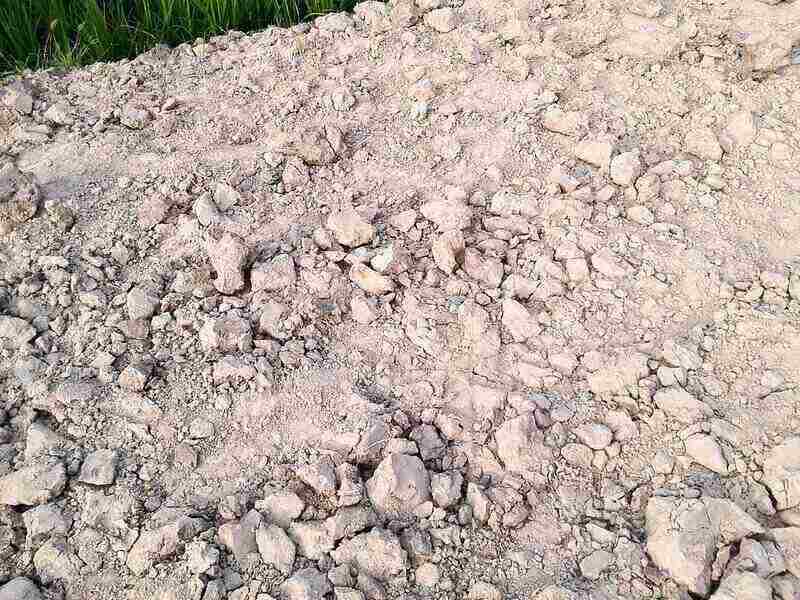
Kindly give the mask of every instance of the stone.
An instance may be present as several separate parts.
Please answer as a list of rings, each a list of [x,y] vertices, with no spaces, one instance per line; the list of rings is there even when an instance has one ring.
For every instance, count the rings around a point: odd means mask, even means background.
[[[21,115],[31,115],[33,112],[34,98],[29,86],[24,83],[18,81],[4,87],[2,98],[2,102],[4,106],[14,110]]]
[[[472,248],[467,248],[464,253],[463,267],[465,272],[472,278],[489,288],[498,288],[502,282],[504,271],[502,262],[498,259],[490,256],[483,257],[479,251]]]
[[[391,216],[388,221],[391,226],[403,233],[407,233],[411,230],[415,223],[417,218],[417,211],[413,209],[410,209]]]
[[[589,139],[578,142],[575,147],[574,153],[576,158],[598,168],[603,172],[608,172],[614,147],[610,142],[598,140]]]
[[[440,458],[445,452],[445,445],[434,426],[426,424],[422,424],[412,430],[409,436],[417,445],[421,458],[425,461]]]
[[[220,541],[236,558],[240,565],[247,566],[252,564],[258,549],[256,541],[256,533],[264,521],[263,516],[256,510],[250,510],[243,516],[241,520],[224,523],[218,527],[218,536]]]
[[[439,568],[434,563],[426,562],[417,567],[415,574],[415,580],[418,585],[429,588],[435,587],[439,582],[441,577]]]
[[[264,496],[264,498],[256,501],[255,505],[257,510],[261,512],[267,521],[277,524],[285,529],[288,528],[293,520],[299,518],[305,507],[304,501],[296,494],[288,490],[266,490]]]
[[[279,254],[267,262],[261,263],[255,263],[251,271],[251,283],[253,292],[262,291],[280,291],[285,290],[293,286],[297,278],[295,267],[295,263],[292,257],[287,254]]]
[[[26,461],[30,461],[39,456],[60,451],[69,446],[67,440],[50,429],[42,421],[36,421],[29,426],[26,434],[25,455]]]
[[[296,521],[291,524],[288,529],[288,533],[291,539],[296,545],[300,555],[312,560],[318,560],[331,551],[334,547],[334,541],[327,529],[324,521],[315,520],[317,521]]]
[[[573,136],[577,134],[584,124],[585,119],[583,113],[572,111],[564,111],[557,107],[546,109],[542,117],[542,125],[547,130],[565,135]]]
[[[447,7],[434,10],[427,13],[423,18],[424,23],[439,33],[447,33],[453,31],[458,25],[458,18],[452,8]]]
[[[431,475],[431,487],[432,497],[435,503],[440,507],[446,509],[452,507],[460,501],[461,497],[461,489],[464,481],[462,475],[457,471],[443,473],[435,473]]]
[[[35,338],[37,334],[36,330],[25,320],[20,318],[7,316],[0,316],[0,340],[11,349],[16,349],[22,347]]]
[[[614,157],[610,164],[610,170],[609,172],[611,180],[618,185],[625,187],[630,186],[635,184],[642,171],[642,165],[638,152],[633,151],[631,152],[623,152]]]
[[[736,149],[746,147],[756,139],[757,131],[755,116],[751,111],[741,111],[731,115],[725,127],[719,137],[719,141],[720,145],[725,152],[733,153]]]
[[[149,229],[164,221],[169,211],[170,206],[160,194],[154,194],[143,201],[137,212],[139,224],[144,228]]]
[[[509,297],[503,299],[502,308],[502,325],[507,328],[515,342],[525,342],[537,336],[541,333],[541,327],[536,319],[523,304]]]
[[[185,509],[173,509],[165,514],[166,523],[155,529],[142,531],[128,553],[126,563],[128,567],[134,575],[140,576],[147,572],[155,563],[175,555],[182,544],[191,540],[200,533],[208,529],[209,525],[204,519],[190,516]]]
[[[483,581],[477,581],[471,585],[467,594],[467,600],[503,600],[503,593],[494,585]]]
[[[609,446],[614,438],[613,433],[609,427],[600,423],[586,423],[574,429],[573,432],[582,443],[594,450],[601,450]]]
[[[507,471],[519,474],[528,481],[535,481],[542,468],[549,462],[548,458],[551,454],[544,444],[544,435],[537,427],[532,414],[526,414],[507,420],[498,428],[495,434],[495,438],[497,445],[497,455],[505,466]]]
[[[200,575],[205,573],[214,567],[219,563],[220,555],[219,549],[215,546],[204,541],[196,541],[188,544],[186,548],[187,566],[190,572],[196,575]]]
[[[758,576],[757,574],[744,571],[733,571],[724,577],[716,591],[710,598],[710,600],[773,600],[772,586],[770,582]]]
[[[694,155],[703,160],[714,161],[719,161],[723,155],[723,150],[718,141],[717,137],[711,129],[707,127],[697,127],[689,130],[684,139],[684,145],[687,152]]]
[[[84,459],[78,477],[78,481],[89,484],[99,486],[103,486],[110,485],[114,483],[118,458],[118,454],[115,450],[107,449],[102,449],[91,453]]]
[[[214,286],[220,293],[230,295],[245,287],[244,266],[247,255],[247,248],[239,238],[227,233],[218,241],[209,240],[207,244],[207,250],[211,263],[217,274],[217,278],[214,281]]]
[[[580,561],[580,569],[583,576],[591,580],[597,579],[615,563],[615,555],[605,550],[600,549],[593,552]]]
[[[345,506],[337,510],[334,515],[325,520],[325,524],[329,534],[336,542],[346,537],[351,537],[363,530],[376,525],[379,521],[375,512],[370,507],[358,506]]]
[[[130,319],[148,319],[153,316],[160,306],[160,299],[154,294],[147,289],[141,286],[136,286],[130,290],[126,296],[126,307]]]
[[[281,597],[285,600],[324,600],[325,595],[332,591],[330,583],[325,575],[315,568],[309,567],[298,571],[291,577],[281,584],[280,589]]]
[[[238,316],[231,315],[215,319],[207,319],[198,333],[199,340],[203,350],[207,351],[218,350],[223,353],[236,352],[250,352],[253,348],[253,335],[249,320]]]
[[[349,274],[350,280],[366,293],[376,295],[382,295],[390,292],[395,289],[394,283],[390,277],[378,273],[365,265],[360,263],[355,263],[351,268]]]
[[[768,533],[770,539],[775,542],[785,561],[786,569],[796,577],[800,578],[800,527],[787,527],[783,528],[770,529]]]
[[[439,231],[443,232],[451,230],[462,230],[468,228],[471,223],[473,215],[473,210],[462,201],[458,200],[445,199],[441,200],[428,201],[421,206],[420,211],[425,218],[436,224]]]
[[[360,534],[349,540],[344,541],[330,554],[337,564],[348,564],[357,568],[359,572],[364,573],[380,581],[387,581],[405,571],[407,555],[396,535],[386,529],[375,528],[368,532]]]
[[[437,267],[447,274],[452,274],[463,260],[463,256],[465,248],[465,242],[463,234],[460,230],[455,229],[444,232],[433,241],[432,246],[432,254]]]
[[[152,114],[145,108],[132,103],[126,103],[121,110],[119,118],[121,124],[129,129],[138,130],[144,129],[153,119]]]
[[[256,531],[255,539],[261,559],[267,564],[272,566],[285,575],[290,576],[294,562],[296,550],[295,545],[283,529],[275,525],[266,525],[262,523],[261,527]]]
[[[718,443],[712,436],[698,433],[689,436],[685,441],[686,452],[697,463],[712,471],[723,475],[728,473],[728,464]]]
[[[626,265],[607,248],[603,248],[591,256],[591,264],[594,269],[604,276],[613,279],[620,279],[625,277],[631,269]]]
[[[362,324],[367,325],[376,320],[379,316],[378,311],[363,294],[355,293],[351,296],[350,307],[352,316],[355,321]]]
[[[21,224],[33,218],[39,207],[41,193],[32,176],[22,173],[12,162],[8,162],[0,168],[0,236],[8,234]],[[0,324],[0,331],[2,331],[2,324]],[[4,337],[1,333],[0,337]]]
[[[375,228],[369,223],[364,220],[351,206],[340,211],[331,213],[327,219],[326,226],[332,233],[337,242],[345,246],[352,248],[367,244],[372,241],[375,236]]]
[[[25,577],[15,577],[6,583],[0,586],[0,600],[41,600],[42,596],[37,586],[29,579]]]
[[[381,461],[371,478],[366,483],[367,493],[377,513],[385,518],[399,518],[413,514],[414,509],[421,504],[429,500],[431,496],[429,476],[421,460],[417,457],[401,454],[392,454]]]
[[[73,519],[65,517],[62,509],[57,504],[51,503],[34,507],[24,512],[22,516],[26,532],[26,546],[32,549],[51,537],[67,536]]]
[[[291,191],[301,190],[310,183],[310,172],[305,162],[296,156],[291,156],[285,162],[283,172],[281,176],[281,180],[286,190]]]
[[[685,390],[677,387],[660,389],[654,396],[654,400],[657,407],[666,413],[668,417],[672,418],[683,424],[690,424],[703,419],[713,416],[713,411],[706,403],[696,399],[695,397]]]
[[[45,459],[30,465],[24,466],[20,469],[0,478],[0,505],[21,506],[32,506],[46,503],[60,495],[66,486],[67,479],[64,465],[59,461]]]
[[[78,565],[80,561],[71,549],[64,538],[49,538],[36,552],[33,557],[33,561],[39,580],[45,585],[57,581],[68,583],[75,579],[79,576]]]
[[[800,437],[789,437],[782,443],[769,450],[763,461],[763,476],[762,483],[768,487],[774,499],[776,509],[780,511],[800,506]]]
[[[118,383],[121,388],[130,391],[143,391],[152,372],[152,365],[140,362],[130,364],[121,371],[118,379]]]
[[[336,475],[333,463],[330,459],[326,457],[312,464],[300,466],[297,470],[297,475],[299,479],[314,490],[318,494],[322,496],[332,496],[336,494]]]

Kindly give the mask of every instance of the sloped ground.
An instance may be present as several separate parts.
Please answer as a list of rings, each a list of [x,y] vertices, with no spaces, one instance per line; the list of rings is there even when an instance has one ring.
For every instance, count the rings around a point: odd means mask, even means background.
[[[307,26],[220,38],[63,74],[41,72],[5,87],[0,182],[0,599],[79,598],[288,600],[413,598],[532,599],[636,598],[793,599],[800,597],[800,167],[800,69],[792,63],[800,37],[799,2],[540,2],[402,0],[390,6],[370,2]]]

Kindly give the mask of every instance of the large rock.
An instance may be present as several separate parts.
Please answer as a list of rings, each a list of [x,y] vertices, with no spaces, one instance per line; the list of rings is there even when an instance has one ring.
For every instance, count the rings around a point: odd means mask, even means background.
[[[333,549],[334,545],[334,541],[328,530],[324,521],[318,520],[313,521],[299,521],[292,523],[288,530],[289,535],[291,539],[296,545],[300,555],[312,560],[318,560]]]
[[[727,500],[712,498],[689,500],[659,497],[654,497],[647,503],[646,514],[647,551],[656,565],[667,572],[676,582],[685,587],[692,593],[705,597],[709,594],[711,583],[711,569],[718,545],[732,544],[749,535],[763,533],[763,528],[738,506]]]
[[[25,577],[17,577],[0,586],[0,600],[41,600],[42,596],[37,586],[30,580]]]
[[[429,476],[421,460],[417,457],[401,454],[392,454],[384,459],[378,466],[373,475],[366,483],[369,497],[379,515],[385,518],[399,518],[412,514],[416,507],[429,500],[431,496]]]
[[[542,467],[548,463],[551,452],[544,444],[544,434],[537,428],[533,414],[527,414],[505,421],[495,434],[498,456],[508,471],[517,473],[529,480],[534,480],[538,474],[542,474]]]
[[[291,574],[296,552],[295,545],[283,529],[275,525],[263,525],[256,532],[255,538],[259,553],[264,562],[272,566],[285,575]]]
[[[776,505],[776,510],[784,510],[800,506],[800,437],[793,437],[786,440],[781,444],[772,448],[765,458],[763,465],[764,476],[762,482],[770,489]]]
[[[405,571],[407,554],[394,534],[384,529],[376,528],[367,533],[363,533],[341,543],[337,549],[330,554],[337,564],[349,564],[355,567],[361,572],[377,579],[385,581],[399,575]]]
[[[26,466],[17,471],[11,473],[0,479],[0,504],[15,506],[25,505],[30,506],[43,504],[60,495],[66,485],[67,479],[64,466],[60,461],[44,460],[31,465]]]
[[[710,600],[772,600],[773,596],[771,583],[754,573],[743,571],[734,571],[723,578],[716,592],[711,596]]]
[[[280,587],[280,591],[281,597],[285,600],[323,600],[326,594],[331,591],[331,585],[328,579],[323,573],[312,567],[299,570],[290,578],[283,583]]]
[[[800,579],[800,527],[787,527],[769,530],[769,537],[776,543],[784,558],[787,570]]]
[[[47,584],[57,580],[69,582],[79,577],[79,560],[64,538],[55,537],[50,539],[41,546],[34,555],[33,559],[37,574],[42,583]]]
[[[685,390],[677,387],[672,387],[659,390],[654,396],[655,403],[667,416],[676,420],[681,423],[690,424],[713,415],[713,411],[706,403],[699,400]]]

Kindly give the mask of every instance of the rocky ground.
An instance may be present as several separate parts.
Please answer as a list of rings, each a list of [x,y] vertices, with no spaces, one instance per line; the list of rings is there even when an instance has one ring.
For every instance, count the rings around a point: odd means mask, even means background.
[[[7,82],[0,97],[0,599],[283,600],[696,598],[766,600],[800,597],[800,2],[741,0],[464,0],[399,0],[386,6],[373,1],[289,30],[230,35],[66,73],[38,72]]]

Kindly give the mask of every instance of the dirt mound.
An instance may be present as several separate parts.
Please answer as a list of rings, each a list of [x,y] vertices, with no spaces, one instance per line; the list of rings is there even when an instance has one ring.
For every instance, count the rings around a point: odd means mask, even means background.
[[[701,3],[400,0],[388,5],[371,1],[292,29],[230,35],[71,72],[29,74],[0,90],[0,515],[0,599],[77,598],[285,600],[687,598],[790,600],[800,595],[800,161],[799,2],[741,0]]]

